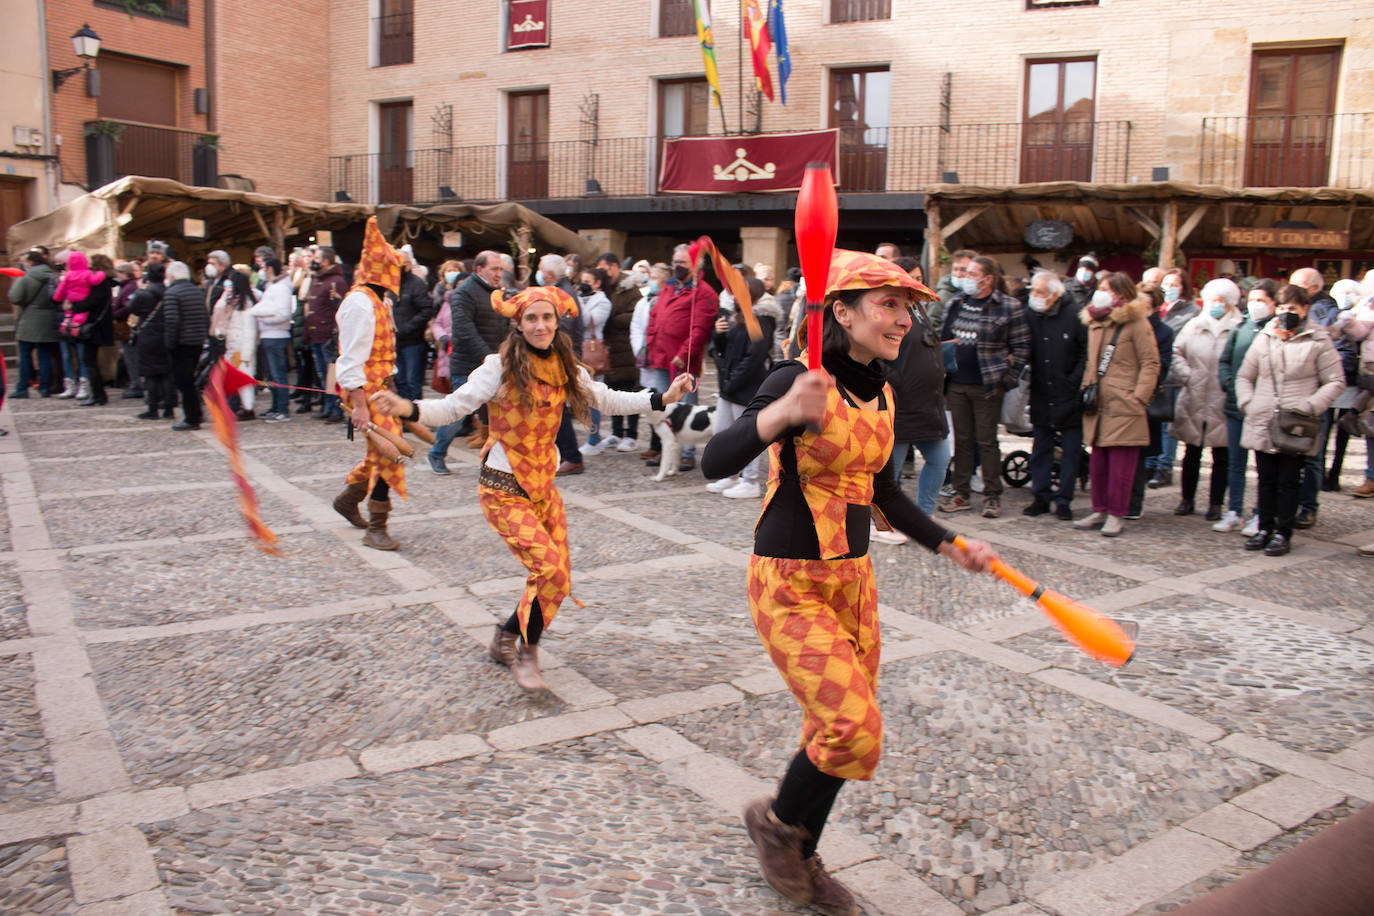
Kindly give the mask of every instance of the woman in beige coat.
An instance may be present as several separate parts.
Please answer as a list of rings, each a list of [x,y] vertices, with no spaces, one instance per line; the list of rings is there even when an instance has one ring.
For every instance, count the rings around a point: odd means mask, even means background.
[[[1148,317],[1152,306],[1149,296],[1139,295],[1131,279],[1119,271],[1102,279],[1080,318],[1088,326],[1088,349],[1081,389],[1098,384],[1097,407],[1083,415],[1083,444],[1091,447],[1090,490],[1093,513],[1074,523],[1079,530],[1101,527],[1102,535],[1112,537],[1120,535],[1129,506],[1139,449],[1151,441],[1145,407],[1153,397],[1160,368],[1159,352]]]
[[[1206,519],[1212,521],[1220,520],[1228,482],[1229,451],[1224,409],[1227,395],[1221,384],[1218,370],[1228,339],[1244,318],[1239,312],[1240,290],[1230,279],[1215,279],[1202,289],[1203,310],[1182,328],[1174,342],[1170,377],[1181,385],[1171,435],[1186,446],[1182,465],[1181,498],[1174,515],[1193,515],[1204,447],[1212,449],[1212,468]]]
[[[1290,551],[1293,524],[1298,508],[1302,471],[1307,455],[1279,453],[1271,438],[1270,423],[1279,407],[1319,416],[1327,410],[1346,386],[1341,361],[1325,328],[1308,321],[1309,300],[1305,290],[1289,284],[1280,290],[1276,314],[1252,344],[1236,377],[1236,400],[1244,415],[1241,444],[1255,452],[1258,475],[1257,489],[1259,532],[1245,542],[1245,550],[1262,550],[1269,556],[1282,556]],[[1321,441],[1315,436],[1309,454],[1316,454]]]

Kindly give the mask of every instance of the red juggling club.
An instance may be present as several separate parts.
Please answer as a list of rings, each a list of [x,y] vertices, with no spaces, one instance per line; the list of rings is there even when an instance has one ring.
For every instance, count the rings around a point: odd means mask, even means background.
[[[838,202],[829,166],[819,161],[808,164],[797,200],[794,225],[800,263],[806,289],[808,368],[814,370],[821,367],[821,343],[822,309],[838,227]]]

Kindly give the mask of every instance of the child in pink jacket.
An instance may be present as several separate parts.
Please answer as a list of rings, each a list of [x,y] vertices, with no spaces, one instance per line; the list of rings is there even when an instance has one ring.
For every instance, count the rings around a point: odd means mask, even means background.
[[[61,332],[67,336],[75,336],[76,329],[85,323],[89,312],[73,313],[72,306],[88,297],[93,287],[105,281],[106,277],[103,271],[89,271],[87,257],[81,251],[72,251],[67,259],[66,268],[56,288],[54,299],[59,302],[66,313],[61,323]]]

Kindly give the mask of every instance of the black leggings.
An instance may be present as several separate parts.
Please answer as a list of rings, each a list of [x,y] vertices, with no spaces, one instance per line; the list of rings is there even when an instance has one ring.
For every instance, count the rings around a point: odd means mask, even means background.
[[[612,434],[617,437],[637,439],[639,415],[634,413],[629,415],[615,415],[611,417]],[[607,384],[612,390],[625,391],[637,391],[640,387],[635,379],[631,381],[611,382]]]
[[[389,500],[389,485],[379,477],[370,495],[370,500],[384,502]]]
[[[822,832],[839,791],[843,787],[845,779],[821,772],[810,759],[803,748],[796,754],[780,783],[777,796],[772,806],[773,814],[784,824],[801,827],[807,834],[803,839],[802,858],[809,858],[814,854]]]
[[[531,605],[528,624],[526,629],[527,633],[526,643],[531,646],[537,645],[541,637],[544,626],[544,620],[540,606],[536,598]],[[518,612],[512,614],[502,628],[505,633],[520,634]]]
[[[1229,449],[1225,447],[1212,447],[1212,464],[1208,506],[1221,506],[1225,498],[1228,481],[1228,463]],[[1182,463],[1181,494],[1183,499],[1190,501],[1195,499],[1200,477],[1200,466],[1204,447],[1186,444]]]

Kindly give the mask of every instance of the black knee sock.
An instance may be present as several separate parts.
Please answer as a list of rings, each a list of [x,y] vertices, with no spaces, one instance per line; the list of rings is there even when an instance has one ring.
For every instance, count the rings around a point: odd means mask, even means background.
[[[389,485],[379,477],[370,495],[370,499],[374,501],[389,501]]]
[[[822,772],[812,763],[804,748],[793,759],[779,786],[777,797],[773,804],[773,812],[781,823],[802,827],[809,835],[803,844],[803,858],[813,855],[831,809],[845,780]]]
[[[542,635],[544,620],[540,606],[537,599],[532,602],[527,629],[527,637],[526,641],[528,645],[537,645]],[[504,632],[518,634],[520,633],[518,613],[513,613],[502,628]]]

